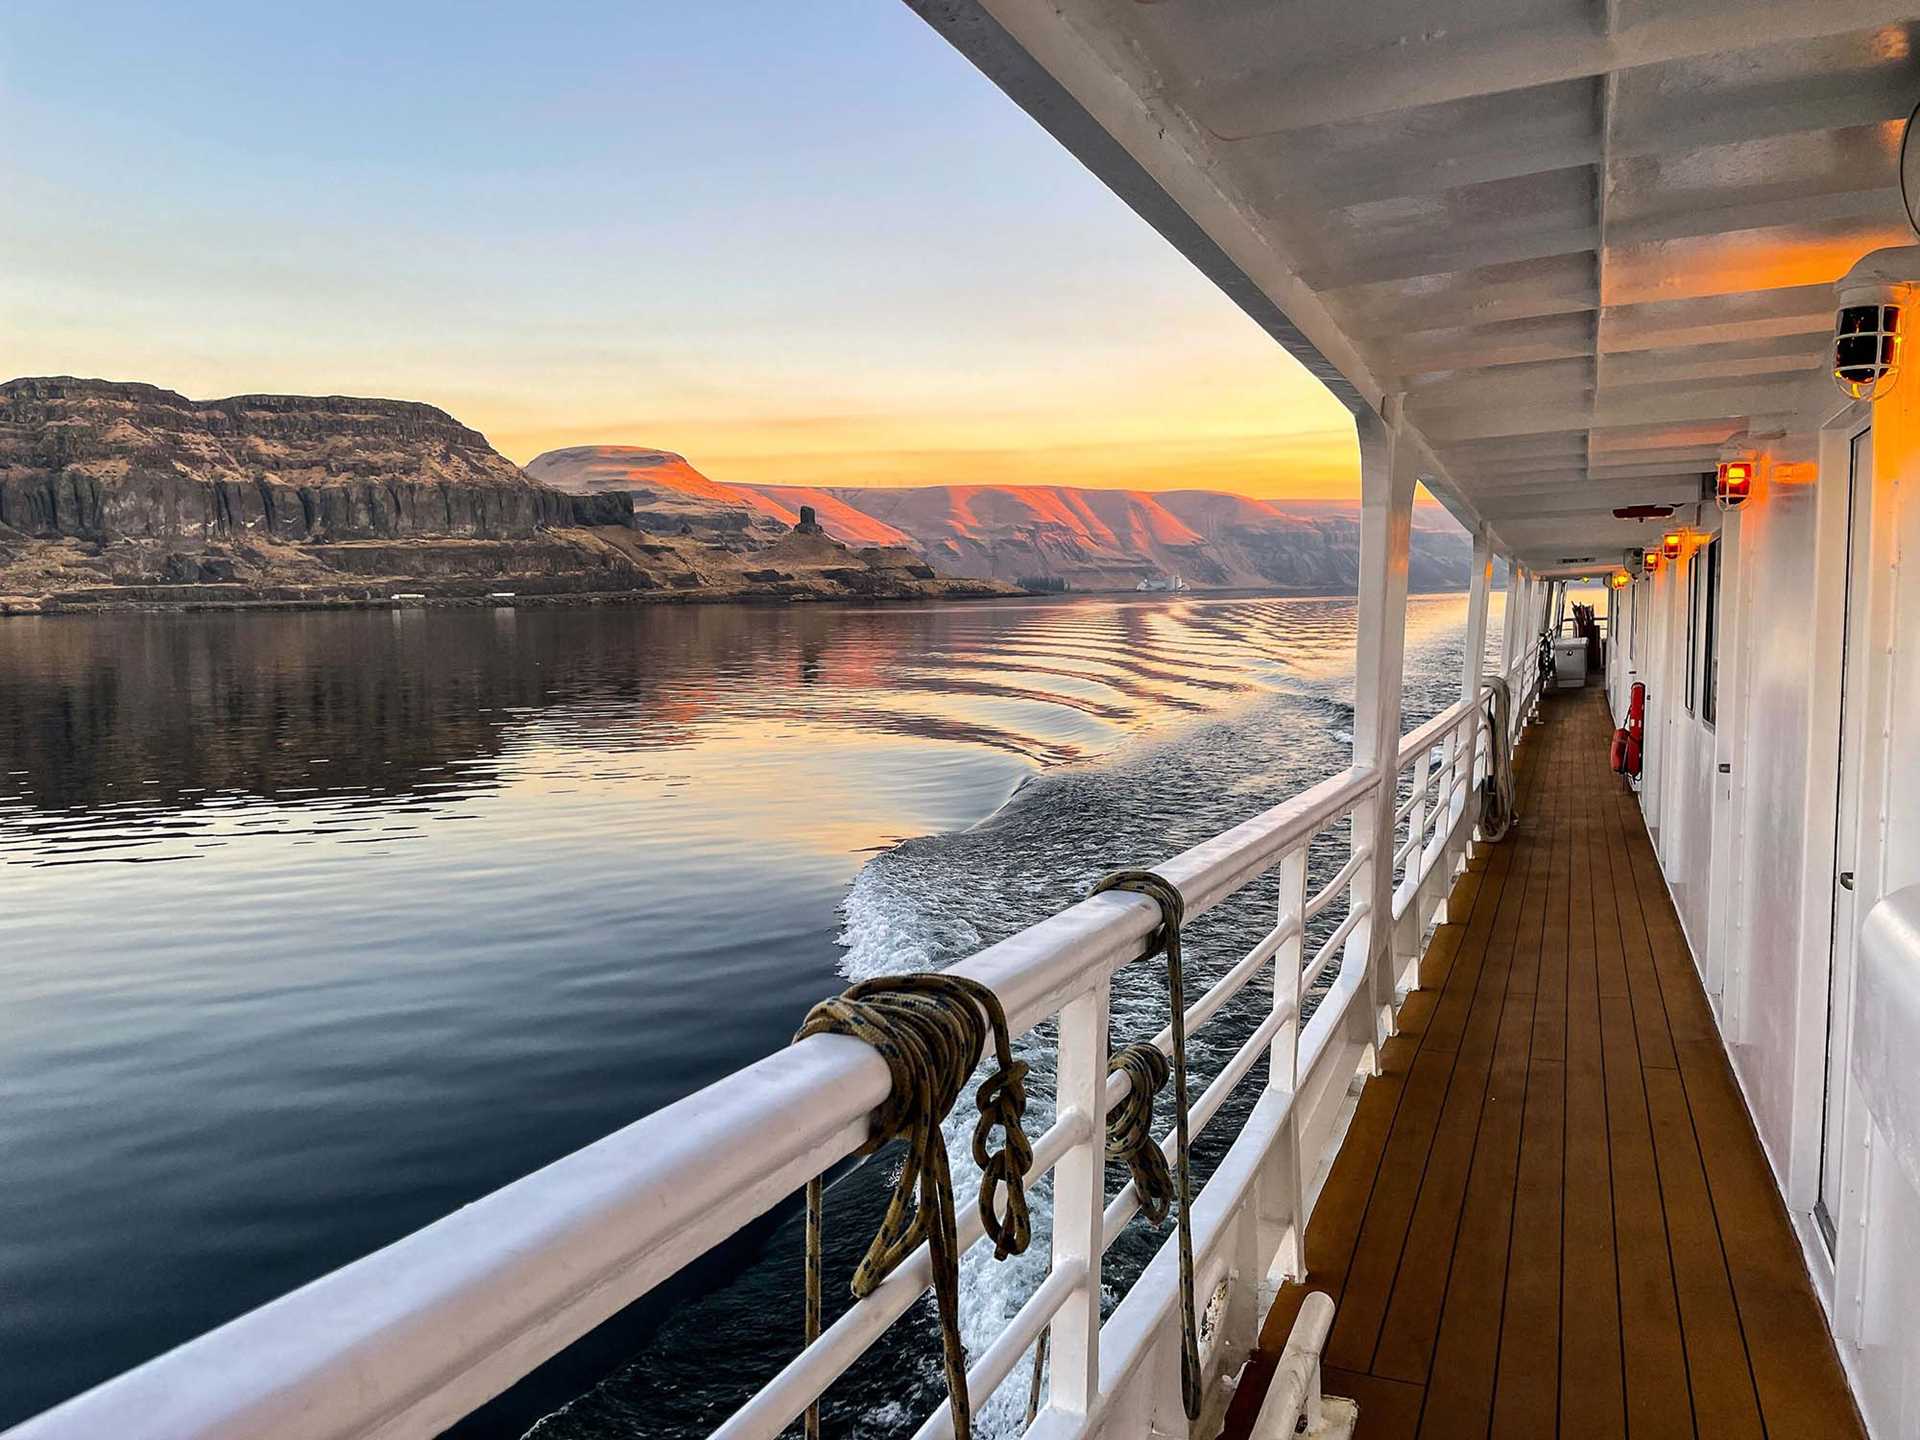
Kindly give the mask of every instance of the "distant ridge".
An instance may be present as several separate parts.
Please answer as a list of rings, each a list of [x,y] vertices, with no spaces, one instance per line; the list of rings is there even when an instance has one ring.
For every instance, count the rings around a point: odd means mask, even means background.
[[[148,384],[36,376],[0,384],[0,610],[86,589],[147,587],[155,604],[185,598],[193,587],[229,587],[213,599],[289,601],[373,591],[390,578],[410,577],[407,592],[438,576],[437,593],[463,586],[553,593],[856,594],[1006,593],[1022,580],[1082,590],[1153,588],[1264,589],[1351,595],[1358,581],[1358,506],[1338,501],[1270,501],[1205,490],[1161,491],[970,483],[899,488],[731,484],[713,479],[673,450],[592,444],[550,451],[521,469],[445,411],[419,403],[373,398],[249,395],[200,402]],[[1469,541],[1437,511],[1417,515],[1409,581],[1416,590],[1460,589],[1468,582]],[[809,512],[825,535],[793,534]]]
[[[647,528],[676,528],[682,524],[792,525],[802,505],[811,506],[828,534],[850,545],[909,545],[945,574],[983,579],[1051,578],[1082,588],[1130,588],[1144,578],[1175,573],[1197,588],[1351,589],[1357,581],[1358,504],[1336,500],[1271,501],[1206,490],[1152,492],[1037,485],[951,484],[898,488],[839,486],[807,487],[732,484],[714,481],[672,452],[631,447],[584,446],[543,453],[526,467],[536,480],[579,495],[623,486],[633,494],[636,522]],[[1466,537],[1440,511],[1417,516],[1410,580],[1416,590],[1462,588],[1467,583],[1471,549]]]

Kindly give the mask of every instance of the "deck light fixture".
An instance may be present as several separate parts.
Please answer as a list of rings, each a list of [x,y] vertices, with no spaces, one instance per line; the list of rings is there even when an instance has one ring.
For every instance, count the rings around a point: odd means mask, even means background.
[[[1659,573],[1664,565],[1666,556],[1659,550],[1650,550],[1644,556],[1644,567],[1647,574],[1652,575]]]
[[[1833,375],[1841,391],[1853,400],[1874,400],[1889,392],[1898,379],[1901,337],[1899,331],[1902,306],[1892,302],[1892,293],[1873,291],[1846,297],[1837,312],[1833,346]],[[1858,303],[1845,303],[1846,298],[1856,298]]]
[[[1617,590],[1624,589],[1632,583],[1631,577],[1625,570],[1614,572],[1609,578],[1609,583],[1612,589]]]
[[[1898,381],[1903,347],[1902,320],[1916,299],[1916,282],[1920,280],[1920,245],[1879,249],[1862,258],[1836,286],[1836,311],[1830,358],[1835,382],[1849,399],[1871,401],[1886,395]]]
[[[1678,559],[1682,552],[1684,541],[1683,532],[1677,531],[1667,531],[1663,536],[1662,549],[1666,559]]]
[[[1716,501],[1720,509],[1727,511],[1738,509],[1750,496],[1755,465],[1749,460],[1733,460],[1720,463],[1717,470]]]

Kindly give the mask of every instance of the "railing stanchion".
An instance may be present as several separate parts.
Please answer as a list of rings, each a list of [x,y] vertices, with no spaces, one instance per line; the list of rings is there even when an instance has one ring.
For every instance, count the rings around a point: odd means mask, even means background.
[[[1087,1414],[1098,1394],[1101,1275],[1102,1263],[1110,981],[1103,977],[1085,994],[1067,1004],[1060,1012],[1058,1029],[1057,1112],[1063,1116],[1072,1109],[1091,1118],[1090,1134],[1067,1151],[1055,1168],[1052,1266],[1084,1264],[1084,1279],[1063,1304],[1052,1325],[1049,1360],[1051,1405],[1074,1414]]]
[[[1353,1037],[1363,1048],[1367,1075],[1379,1074],[1378,1050],[1382,1039],[1380,1018],[1382,1001],[1379,967],[1371,960],[1375,917],[1370,907],[1375,891],[1375,866],[1392,864],[1392,828],[1387,826],[1382,844],[1375,844],[1381,808],[1371,790],[1348,815],[1350,849],[1356,855],[1366,849],[1366,857],[1356,866],[1345,890],[1349,917],[1364,907],[1368,912],[1354,924],[1342,945],[1340,971],[1347,974],[1357,966],[1368,1003],[1352,1010]]]
[[[1269,1054],[1268,1089],[1299,1096],[1299,1042],[1302,1025],[1305,907],[1307,899],[1307,845],[1303,844],[1283,857],[1278,867],[1278,925],[1284,929],[1291,923],[1293,933],[1279,945],[1274,958],[1272,1009],[1290,1016],[1272,1042]],[[1289,1106],[1287,1143],[1281,1165],[1269,1167],[1261,1191],[1260,1213],[1263,1226],[1259,1248],[1264,1264],[1290,1280],[1305,1276],[1304,1237],[1306,1221],[1305,1158],[1302,1154],[1302,1117],[1299,1105]]]
[[[1444,757],[1440,776],[1436,777],[1430,747],[1423,746],[1411,762],[1412,806],[1407,819],[1406,860],[1401,877],[1395,883],[1395,896],[1404,891],[1407,897],[1406,909],[1392,922],[1392,974],[1395,993],[1408,981],[1409,972],[1416,964],[1424,919],[1422,902],[1424,890],[1425,834],[1429,805],[1444,805],[1447,796],[1444,788],[1429,794],[1429,788],[1437,779],[1444,783],[1446,773]],[[1389,1004],[1396,998],[1391,993],[1386,998]]]

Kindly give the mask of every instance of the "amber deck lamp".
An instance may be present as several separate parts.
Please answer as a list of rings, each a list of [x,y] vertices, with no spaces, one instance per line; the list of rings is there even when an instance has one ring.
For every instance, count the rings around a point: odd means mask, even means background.
[[[1751,461],[1738,460],[1719,463],[1716,490],[1716,501],[1722,510],[1736,510],[1750,497],[1754,468]]]
[[[1683,547],[1683,534],[1678,531],[1669,531],[1663,536],[1662,547],[1662,552],[1667,559],[1678,559]]]
[[[1609,584],[1613,590],[1621,590],[1631,584],[1631,577],[1622,569],[1613,573],[1609,578]]]

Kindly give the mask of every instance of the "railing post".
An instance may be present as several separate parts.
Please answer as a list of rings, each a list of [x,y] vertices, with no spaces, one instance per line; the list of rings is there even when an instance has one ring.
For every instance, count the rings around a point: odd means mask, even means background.
[[[1474,533],[1462,671],[1461,699],[1478,706],[1480,700],[1488,624],[1493,556],[1489,531],[1482,525]],[[1477,720],[1454,732],[1449,744],[1455,765],[1448,778],[1449,801],[1459,762],[1459,750],[1464,739],[1469,780],[1467,797],[1470,804],[1474,785],[1479,729]],[[1457,852],[1463,857],[1470,854],[1477,830],[1469,825],[1467,837]],[[1438,924],[1447,921],[1447,896],[1444,890],[1435,914]],[[1454,872],[1452,860],[1457,851],[1449,847],[1445,889],[1450,890]],[[1503,649],[1510,653],[1511,633],[1503,637]],[[1499,672],[1504,677],[1512,665],[1509,658]]]
[[[1090,1118],[1090,1136],[1072,1147],[1057,1163],[1054,1182],[1053,1265],[1085,1264],[1085,1278],[1064,1303],[1051,1324],[1050,1359],[1050,1406],[1078,1415],[1086,1415],[1098,1394],[1101,1274],[1102,1263],[1110,981],[1102,977],[1086,994],[1070,1002],[1060,1011],[1056,1109],[1063,1118],[1070,1109]]]
[[[1508,577],[1505,594],[1506,598],[1503,615],[1503,647],[1502,674],[1510,674],[1523,651],[1520,636],[1523,629],[1522,615],[1523,611],[1521,569],[1517,561],[1510,555],[1508,565]]]
[[[1396,991],[1403,981],[1412,984],[1410,973],[1416,969],[1423,923],[1421,901],[1424,879],[1425,843],[1423,838],[1430,802],[1427,785],[1445,785],[1452,734],[1442,737],[1441,776],[1435,777],[1431,746],[1423,749],[1414,759],[1412,769],[1413,804],[1407,819],[1408,853],[1403,876],[1396,884],[1394,894],[1404,890],[1408,896],[1408,907],[1393,925],[1393,971]],[[1445,792],[1441,789],[1430,799],[1434,806],[1444,802]],[[1397,834],[1392,838],[1396,849],[1399,845]]]
[[[1391,1026],[1394,976],[1392,972],[1393,835],[1399,746],[1412,497],[1418,477],[1417,453],[1407,434],[1368,413],[1358,418],[1362,481],[1354,732],[1354,763],[1372,771],[1378,782],[1352,813],[1351,844],[1371,849],[1371,858],[1356,871],[1349,903],[1368,905],[1370,912],[1352,933],[1343,962],[1364,956],[1369,1014],[1369,1045],[1375,1052]]]
[[[1484,656],[1488,623],[1489,594],[1492,568],[1491,540],[1483,526],[1474,534],[1471,578],[1469,591],[1461,692],[1461,698],[1470,702],[1477,700],[1485,667]]]
[[[1279,946],[1274,958],[1272,1009],[1292,1014],[1276,1035],[1269,1052],[1267,1089],[1292,1094],[1285,1140],[1286,1153],[1277,1164],[1264,1165],[1259,1190],[1260,1229],[1258,1250],[1269,1275],[1276,1269],[1289,1280],[1305,1274],[1304,1246],[1306,1169],[1302,1148],[1303,1117],[1300,1106],[1299,1041],[1301,1031],[1302,975],[1305,956],[1303,916],[1307,899],[1307,843],[1285,855],[1278,867],[1278,925],[1293,923],[1293,933]]]

